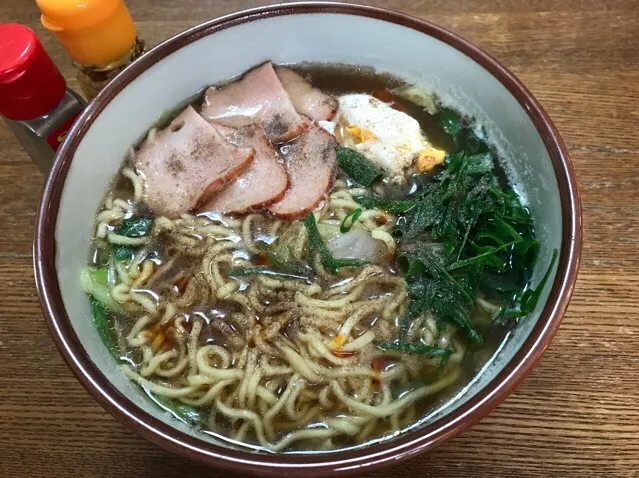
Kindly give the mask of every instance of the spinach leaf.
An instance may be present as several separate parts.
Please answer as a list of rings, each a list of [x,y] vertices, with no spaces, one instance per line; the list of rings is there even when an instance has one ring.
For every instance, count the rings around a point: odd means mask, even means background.
[[[450,109],[446,108],[441,110],[439,114],[439,120],[440,124],[446,133],[455,138],[459,135],[462,129],[462,124],[460,116],[454,111]]]
[[[127,262],[133,259],[137,251],[135,247],[117,244],[113,244],[112,247],[114,257],[117,261],[122,262]]]
[[[417,202],[413,200],[397,200],[382,198],[371,195],[369,196],[357,196],[353,199],[364,208],[367,209],[378,209],[386,211],[393,214],[404,213],[406,212],[415,206]]]
[[[362,186],[369,187],[377,179],[383,175],[382,171],[363,155],[357,151],[349,148],[338,146],[336,150],[336,156],[339,167],[353,180]]]
[[[310,280],[313,275],[313,270],[307,265],[297,259],[288,245],[286,247],[273,251],[263,249],[263,253],[271,264],[267,265],[241,268],[230,268],[227,274],[232,277],[239,277],[259,274],[268,275],[281,276],[294,279]]]
[[[506,318],[517,318],[525,316],[533,312],[536,306],[540,296],[549,278],[555,263],[558,257],[558,250],[555,249],[549,266],[539,284],[535,289],[529,288],[522,293],[515,296],[515,306],[508,308],[504,307],[501,314],[497,317],[500,321]]]
[[[248,267],[244,268],[240,267],[229,269],[227,275],[231,277],[240,277],[254,275],[269,275],[282,277],[286,278],[308,280],[312,277],[312,274],[308,274],[304,275],[296,272],[291,272],[272,266],[256,266],[252,267]]]
[[[475,256],[460,260],[453,263],[447,266],[447,270],[451,271],[457,269],[479,262],[483,260],[488,260],[490,255],[491,256],[498,252],[516,244],[518,241],[512,241],[512,242],[503,244],[495,248],[491,248],[487,251]]]
[[[558,251],[555,249],[549,266],[541,281],[535,289],[529,289],[525,291],[522,297],[520,309],[523,314],[526,315],[532,313],[547,282],[558,256]]]
[[[309,257],[314,258],[318,255],[323,265],[330,273],[335,274],[343,267],[359,267],[365,265],[367,262],[357,259],[339,259],[333,258],[323,241],[319,232],[315,218],[312,213],[308,213],[305,217],[303,223],[307,230],[309,237]]]
[[[109,325],[104,304],[91,296],[90,300],[93,322],[102,341],[111,355],[118,361],[120,361],[120,355],[118,351],[117,342],[114,330]]]
[[[445,362],[452,354],[452,350],[447,348],[432,346],[414,342],[409,342],[405,340],[397,340],[395,341],[374,341],[374,345],[383,350],[395,350],[403,352],[424,355],[431,357],[439,357]]]
[[[400,327],[404,337],[409,327],[410,321],[425,311],[431,311],[440,323],[449,323],[460,329],[472,343],[478,343],[482,340],[480,335],[474,328],[470,319],[470,313],[474,305],[474,294],[466,281],[454,276],[446,269],[445,258],[431,247],[423,246],[413,252],[404,252],[398,255],[397,262],[398,266],[405,271],[410,295],[412,299],[407,314],[400,320]]]
[[[135,217],[136,216],[124,220],[119,227],[116,232],[117,234],[129,237],[136,238],[142,237],[146,235],[149,231],[153,222],[152,218],[144,217]]]
[[[290,246],[286,244],[286,246],[273,251],[265,250],[263,252],[272,264],[275,269],[284,273],[302,276],[308,278],[312,277],[313,272],[311,268],[296,258],[293,253]]]
[[[116,229],[116,233],[123,236],[135,238],[142,237],[149,233],[153,220],[148,217],[134,217],[124,219],[121,225]],[[137,247],[117,244],[113,244],[112,248],[115,259],[120,262],[126,262],[132,260],[139,248]]]
[[[101,306],[118,315],[122,316],[126,316],[126,312],[120,304],[113,299],[108,288],[107,272],[106,268],[99,268],[95,270],[86,269],[81,274],[87,274],[87,278],[91,281],[90,292],[92,299],[97,301]]]
[[[441,126],[455,141],[455,150],[446,156],[442,171],[433,177],[414,178],[410,197],[414,204],[401,213],[392,233],[399,240],[398,267],[405,272],[411,300],[407,311],[400,321],[400,336],[405,337],[412,321],[425,312],[433,313],[438,324],[451,324],[464,333],[470,342],[479,342],[483,339],[473,326],[470,318],[475,306],[474,298],[480,290],[487,296],[502,303],[502,318],[513,318],[530,313],[539,296],[525,289],[539,252],[539,244],[535,237],[530,213],[514,191],[502,187],[495,168],[496,155],[464,119],[451,110],[441,110],[438,116]],[[369,202],[376,207],[382,202],[376,200]]]
[[[94,282],[94,283],[105,286],[108,284],[108,272],[106,267],[100,267],[95,270],[91,275]]]

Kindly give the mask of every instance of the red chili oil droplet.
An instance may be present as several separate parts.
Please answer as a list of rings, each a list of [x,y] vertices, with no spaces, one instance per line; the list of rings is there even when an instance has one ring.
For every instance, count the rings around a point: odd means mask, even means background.
[[[266,254],[262,252],[261,252],[252,257],[251,261],[254,265],[259,266],[266,266],[271,265],[271,261],[270,260]]]
[[[377,356],[372,359],[371,366],[376,372],[381,372],[384,368],[386,363],[386,359],[382,356]]]
[[[176,281],[175,285],[178,291],[178,292],[183,293],[188,283],[188,278],[184,277],[182,277]]]
[[[388,218],[386,216],[380,215],[382,216],[376,216],[374,219],[377,225],[384,225],[388,222]]]

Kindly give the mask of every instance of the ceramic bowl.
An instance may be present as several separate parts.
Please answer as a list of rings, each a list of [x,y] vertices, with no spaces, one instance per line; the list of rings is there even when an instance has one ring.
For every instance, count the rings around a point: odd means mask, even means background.
[[[85,387],[110,412],[130,428],[168,450],[214,466],[267,475],[311,476],[364,470],[406,458],[433,447],[463,431],[491,411],[521,382],[548,346],[561,321],[575,282],[581,245],[581,211],[576,182],[566,148],[547,115],[522,83],[495,59],[471,43],[435,25],[396,12],[364,6],[331,3],[311,2],[267,7],[237,13],[200,24],[158,45],[118,76],[86,109],[62,145],[47,181],[37,219],[34,254],[37,285],[44,314],[59,350]],[[106,190],[126,154],[164,110],[169,109],[208,85],[231,78],[268,59],[276,63],[325,62],[372,67],[436,91],[444,102],[472,116],[485,125],[504,158],[514,184],[529,203],[541,243],[541,254],[532,281],[538,282],[549,264],[553,248],[561,253],[535,311],[519,324],[510,340],[472,382],[450,402],[398,436],[356,449],[303,455],[257,453],[198,432],[159,410],[124,376],[103,345],[90,320],[89,302],[79,286],[79,272],[87,260],[94,217]]]

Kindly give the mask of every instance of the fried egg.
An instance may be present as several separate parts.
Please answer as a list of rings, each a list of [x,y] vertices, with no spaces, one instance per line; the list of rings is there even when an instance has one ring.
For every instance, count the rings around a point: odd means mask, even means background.
[[[405,171],[417,161],[420,172],[425,172],[443,161],[445,153],[432,147],[423,135],[419,123],[415,119],[368,94],[349,94],[339,97],[339,106],[334,125],[324,125],[325,129],[334,133],[337,140],[343,146],[355,149],[381,168],[390,181],[398,183],[405,181]]]

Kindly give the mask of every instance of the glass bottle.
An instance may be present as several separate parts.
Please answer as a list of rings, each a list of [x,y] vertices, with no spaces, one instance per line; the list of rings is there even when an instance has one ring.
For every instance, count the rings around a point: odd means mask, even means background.
[[[41,20],[43,26],[54,33],[60,43],[72,59],[77,71],[78,79],[84,93],[89,100],[93,99],[106,84],[144,52],[144,42],[137,37],[136,29],[130,14],[122,0],[35,0],[42,13]]]

